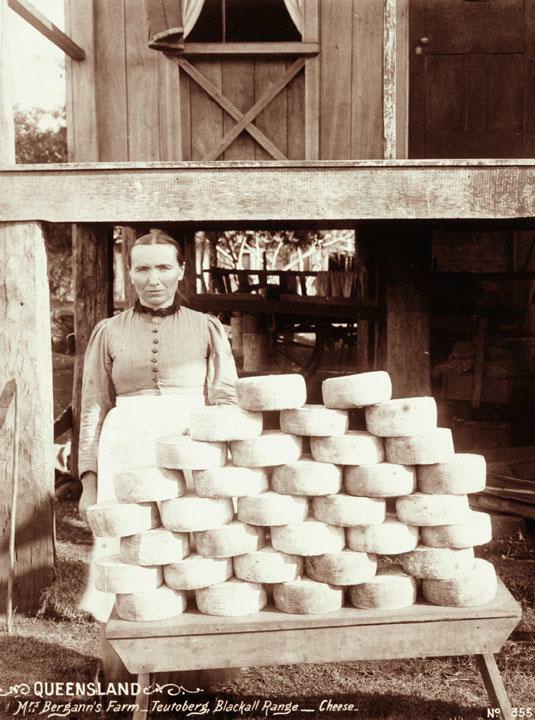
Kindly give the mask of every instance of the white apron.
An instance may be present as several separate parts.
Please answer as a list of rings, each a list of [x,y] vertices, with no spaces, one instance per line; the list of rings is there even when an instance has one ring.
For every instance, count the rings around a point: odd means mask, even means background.
[[[204,394],[200,391],[177,391],[176,394],[120,396],[116,400],[116,407],[109,412],[103,423],[99,441],[98,462],[97,503],[116,498],[113,479],[116,473],[137,468],[156,465],[156,442],[161,436],[183,434],[189,429],[190,411],[205,404]],[[118,553],[120,542],[118,538],[103,538],[95,537],[90,560],[88,581],[79,608],[93,615],[99,622],[108,622],[115,600],[115,594],[98,591],[94,586],[95,562],[97,558]]]

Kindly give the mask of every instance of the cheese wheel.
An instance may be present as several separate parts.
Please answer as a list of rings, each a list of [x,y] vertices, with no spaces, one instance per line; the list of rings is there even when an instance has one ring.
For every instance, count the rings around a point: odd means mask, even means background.
[[[343,527],[337,527],[312,519],[308,519],[302,522],[271,528],[271,543],[274,548],[285,553],[306,556],[319,555],[330,552],[336,552],[342,550],[345,544],[345,535]]]
[[[353,551],[391,555],[395,555],[413,550],[418,545],[419,535],[418,528],[407,525],[392,517],[387,517],[384,523],[377,525],[349,527],[347,531],[347,544]]]
[[[143,467],[137,469],[118,473],[114,478],[115,493],[118,500],[129,503],[133,502],[156,501],[178,497],[184,494],[186,490],[186,486],[182,471],[155,467]]]
[[[223,467],[201,471],[193,471],[194,485],[196,493],[202,497],[239,497],[259,494],[268,490],[269,486],[268,474],[265,468],[249,468],[227,465]]]
[[[163,569],[165,583],[171,587],[180,590],[194,590],[223,582],[232,576],[232,560],[228,558],[207,558],[196,553],[192,553],[181,561],[171,564],[165,565]]]
[[[302,459],[274,468],[271,481],[273,489],[278,493],[295,495],[312,496],[335,494],[340,491],[342,483],[342,470],[334,464],[317,462],[309,458]]]
[[[400,562],[405,572],[415,577],[423,579],[448,579],[465,575],[472,567],[474,560],[474,553],[472,548],[455,549],[443,548],[437,548],[420,545],[413,550],[400,556]]]
[[[470,511],[467,497],[463,495],[434,495],[418,493],[407,496],[396,498],[396,512],[400,520],[410,525],[423,526],[449,525],[463,522],[468,519]]]
[[[266,467],[284,464],[295,461],[300,457],[302,448],[302,438],[275,430],[268,430],[259,437],[254,439],[235,441],[230,444],[233,464],[238,466],[251,467]]]
[[[186,609],[187,599],[185,594],[164,585],[155,590],[128,594],[117,595],[115,604],[116,612],[121,619],[132,621],[155,621],[168,619],[179,615]]]
[[[454,456],[454,448],[452,434],[450,428],[437,428],[425,434],[408,437],[398,437],[386,438],[385,443],[386,457],[388,462],[406,465],[420,465],[446,462]]]
[[[119,555],[108,555],[95,560],[95,587],[102,592],[119,593],[129,593],[136,592],[139,588],[154,589],[162,585],[163,580],[162,569],[158,566],[151,566],[143,567],[129,564],[122,561]]]
[[[329,408],[348,409],[372,405],[389,399],[392,394],[392,386],[390,376],[385,371],[374,371],[338,377],[328,378],[322,382],[322,395],[325,406]]]
[[[308,516],[308,502],[306,498],[296,496],[284,495],[272,491],[268,491],[255,496],[243,497],[238,499],[237,517],[243,522],[261,526],[277,526],[300,522]]]
[[[198,610],[204,614],[220,616],[241,616],[259,612],[267,603],[267,595],[262,585],[233,578],[227,581],[198,590],[194,593]]]
[[[418,469],[418,485],[421,492],[440,494],[466,494],[479,492],[485,489],[486,481],[486,462],[484,456],[471,453],[460,453],[454,455],[449,461],[423,466]]]
[[[344,486],[347,493],[352,495],[374,497],[394,497],[411,494],[415,490],[416,484],[416,472],[414,467],[390,463],[380,463],[371,465],[345,466],[344,471]]]
[[[429,579],[423,581],[422,590],[424,598],[433,604],[458,607],[469,607],[486,605],[494,600],[498,589],[496,573],[492,564],[486,560],[477,558],[469,572],[461,577],[447,580]]]
[[[235,576],[243,580],[260,583],[278,583],[295,579],[302,574],[303,566],[303,561],[301,557],[280,552],[268,545],[260,550],[235,557],[233,563]]]
[[[89,506],[86,513],[87,521],[96,537],[123,537],[152,529],[160,525],[160,518],[157,505],[151,502],[143,503],[119,503],[115,501],[107,501]]]
[[[239,379],[236,384],[237,399],[239,406],[247,410],[257,412],[298,408],[306,404],[306,384],[303,376],[296,374],[280,374],[249,377]]]
[[[285,410],[280,413],[280,424],[281,430],[287,433],[303,436],[327,436],[342,435],[347,432],[349,423],[347,411],[327,408],[319,404],[305,404],[303,407],[291,410]]]
[[[397,565],[386,569],[379,570],[375,577],[365,583],[354,585],[349,590],[350,601],[353,606],[364,609],[396,609],[406,607],[415,603],[417,595],[417,584],[415,578],[407,574]]]
[[[159,506],[163,526],[169,530],[176,532],[187,532],[208,530],[220,527],[230,522],[233,518],[234,512],[231,498],[201,498],[191,492],[182,497],[161,502]]]
[[[195,533],[195,541],[197,552],[205,557],[231,557],[258,550],[265,544],[265,531],[261,528],[252,526],[239,521],[235,521],[216,529]]]
[[[165,468],[171,468],[193,470],[199,470],[220,467],[226,465],[227,451],[226,443],[219,442],[206,442],[195,440],[185,435],[177,435],[159,438],[157,442],[157,456],[159,465]]]
[[[421,531],[422,543],[431,547],[456,548],[465,548],[485,544],[491,541],[492,537],[492,527],[490,515],[484,512],[470,511],[468,519],[461,523],[457,524],[436,526],[434,527],[422,527]]]
[[[385,519],[386,508],[384,500],[376,498],[369,498],[340,494],[314,498],[312,502],[312,509],[314,517],[329,524],[339,526],[372,525],[383,523]]]
[[[225,442],[257,437],[261,434],[263,423],[262,414],[248,411],[235,405],[213,405],[193,409],[190,416],[190,435],[196,441]]]
[[[319,556],[307,557],[305,561],[305,570],[307,575],[315,580],[333,585],[352,585],[370,580],[376,574],[377,564],[375,557],[362,552],[357,552],[350,550],[343,550],[336,553],[328,553]]]
[[[345,435],[329,437],[311,437],[311,452],[313,459],[319,462],[332,463],[342,465],[369,465],[384,462],[384,449],[382,440],[363,431],[348,431]]]
[[[141,565],[162,565],[179,561],[189,554],[189,539],[187,534],[175,533],[163,528],[157,528],[145,532],[122,538],[120,542],[120,557],[123,562]]]
[[[365,411],[366,425],[368,432],[381,437],[392,437],[420,435],[431,431],[437,427],[437,406],[433,397],[426,396],[422,397],[392,399],[385,402],[381,402],[371,407],[367,407]]]
[[[343,589],[310,579],[305,578],[274,585],[273,600],[276,608],[286,613],[295,614],[319,614],[338,610],[342,607],[343,599]]]

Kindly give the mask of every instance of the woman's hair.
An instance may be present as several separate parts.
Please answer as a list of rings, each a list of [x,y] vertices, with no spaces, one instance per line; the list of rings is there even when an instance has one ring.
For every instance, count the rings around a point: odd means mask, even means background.
[[[131,268],[131,256],[132,248],[139,245],[170,245],[175,248],[178,262],[180,265],[184,262],[182,250],[176,240],[162,230],[158,229],[151,229],[148,233],[141,236],[135,240],[130,248],[128,255],[128,267]]]

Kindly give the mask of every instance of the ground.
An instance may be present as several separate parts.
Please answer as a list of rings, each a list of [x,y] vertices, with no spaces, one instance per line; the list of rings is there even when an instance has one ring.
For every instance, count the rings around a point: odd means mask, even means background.
[[[362,720],[453,720],[487,718],[488,703],[482,681],[472,659],[462,657],[381,662],[247,668],[225,678],[212,679],[211,696],[232,701],[260,698],[283,704],[287,702],[299,703],[303,707],[318,708],[322,699],[340,703],[355,703],[359,712],[289,713],[289,717],[343,718],[356,716]],[[94,681],[99,668],[99,625],[77,609],[77,602],[84,584],[91,538],[88,528],[78,515],[74,501],[57,502],[57,574],[55,582],[44,595],[41,610],[37,619],[16,615],[14,636],[0,635],[0,694],[19,682],[32,684],[36,681]],[[535,561],[535,536],[530,532],[497,541],[477,553],[492,560],[511,591],[523,606],[523,620],[497,659],[513,706],[531,709],[535,718],[535,646],[533,641],[535,626],[535,590],[533,586],[533,569]],[[0,719],[6,720],[23,715],[12,701],[2,701],[0,696]],[[69,714],[60,717],[83,718],[121,717],[120,713],[77,712],[72,705]],[[237,710],[216,715],[221,718],[242,717]],[[31,715],[27,710],[26,717],[49,717],[46,713]],[[208,688],[210,679],[202,678],[202,687]],[[267,717],[262,713],[244,717]],[[158,712],[155,717],[161,718],[169,716]],[[201,696],[188,695],[190,701]],[[187,717],[176,712],[172,717]]]

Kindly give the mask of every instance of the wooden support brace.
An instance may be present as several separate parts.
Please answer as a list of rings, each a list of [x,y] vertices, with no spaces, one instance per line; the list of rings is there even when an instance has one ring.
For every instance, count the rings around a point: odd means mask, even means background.
[[[8,0],[8,6],[33,27],[74,60],[79,61],[85,60],[85,51],[40,12],[29,0]]]
[[[492,708],[499,708],[501,712],[500,717],[503,720],[513,720],[512,708],[505,689],[501,675],[496,663],[495,656],[490,653],[486,654],[479,654],[475,656],[477,665],[482,677]]]
[[[148,715],[149,695],[143,691],[148,688],[150,683],[150,673],[139,673],[137,677],[137,681],[139,685],[139,691],[136,696],[136,707],[131,720],[146,720]]]

